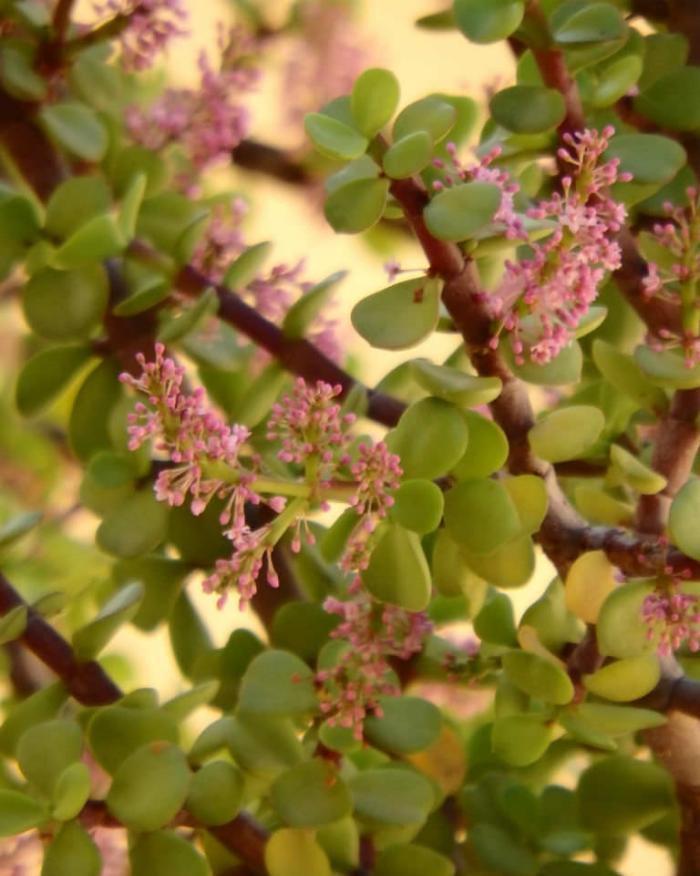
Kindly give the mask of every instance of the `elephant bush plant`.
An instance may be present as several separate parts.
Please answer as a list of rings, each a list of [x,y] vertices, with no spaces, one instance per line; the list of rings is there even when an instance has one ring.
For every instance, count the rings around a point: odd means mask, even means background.
[[[152,71],[186,39],[196,4],[180,0],[111,0],[78,11],[73,0],[4,0],[0,6],[0,306],[4,340],[0,443],[0,638],[5,685],[0,728],[0,871],[47,876],[371,876],[610,876],[624,872],[627,841],[639,835],[667,849],[679,876],[700,874],[700,405],[700,6],[693,0],[459,0],[415,22],[435,34],[430,64],[440,65],[440,30],[461,32],[466,66],[471,44],[508,43],[514,64],[491,95],[432,93],[406,104],[396,75],[373,63],[361,37],[361,7],[348,0],[298,0],[280,5],[231,0],[215,42],[199,56],[197,85],[177,88]],[[332,307],[349,261],[320,282],[275,257],[275,244],[251,239],[246,216],[262,175],[298,191],[325,219],[338,234],[380,239],[391,257],[351,314],[352,330],[378,350],[405,351],[405,359],[374,387],[365,386]],[[125,626],[168,634],[180,693],[165,701],[154,687],[139,688],[114,636]],[[258,140],[251,97],[271,65],[281,65],[285,91],[279,126],[302,144],[293,149]],[[193,594],[202,588],[227,621],[228,639],[219,648]],[[413,348],[437,332],[452,345],[446,360]],[[530,586],[515,612],[511,593],[552,570],[545,589]],[[411,269],[394,256],[411,238],[416,246]]]

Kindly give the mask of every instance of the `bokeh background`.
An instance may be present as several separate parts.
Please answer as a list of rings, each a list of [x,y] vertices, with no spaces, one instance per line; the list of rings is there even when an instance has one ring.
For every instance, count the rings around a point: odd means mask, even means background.
[[[247,241],[273,240],[276,261],[295,263],[304,258],[307,278],[314,281],[343,268],[349,271],[336,297],[336,314],[353,369],[366,383],[374,384],[405,356],[372,350],[351,328],[349,316],[354,302],[387,284],[382,264],[392,257],[406,267],[421,268],[426,262],[412,241],[380,232],[360,238],[335,235],[325,223],[318,202],[307,192],[234,168],[223,168],[212,178],[212,192],[218,188],[235,190],[252,201],[246,225]],[[384,66],[393,70],[401,81],[403,103],[436,91],[465,94],[483,102],[492,89],[513,82],[514,62],[506,44],[480,47],[469,44],[456,32],[430,32],[414,27],[415,19],[442,8],[437,0],[357,0],[357,17],[347,41],[366,66]],[[295,47],[284,37],[271,41],[260,87],[249,103],[252,121],[252,138],[294,150],[303,147],[303,129],[288,122],[288,94],[285,88],[289,57]],[[128,674],[128,685],[156,687],[165,699],[179,692],[166,631],[147,635],[132,629],[122,631],[109,647],[113,666]],[[197,57],[201,50],[216,52],[217,22],[231,20],[232,3],[221,0],[187,0],[192,20],[191,37],[177,41],[165,62],[167,78],[178,85],[193,86],[197,79]],[[196,584],[189,590],[209,626],[216,646],[223,645],[233,628],[246,625],[261,634],[252,615],[239,615],[232,600],[222,613],[216,610],[213,599],[200,593]],[[0,304],[0,389],[6,398],[11,391],[8,374],[12,374],[18,354],[17,340],[21,332],[21,318],[16,308]],[[635,842],[619,871],[626,876],[667,876],[672,870],[666,853],[640,840]],[[57,518],[72,511],[78,487],[78,474],[67,471],[50,496],[51,512]],[[529,587],[513,594],[516,610],[522,611],[551,579],[552,569],[542,557],[535,576]],[[427,355],[439,362],[457,346],[454,337],[440,336],[412,351],[412,356]],[[74,537],[91,541],[97,521],[89,515],[71,512],[66,524]],[[288,0],[251,0],[271,24],[283,21],[289,5]],[[3,466],[0,444],[0,492],[24,490],[20,473]],[[92,2],[79,3],[78,18],[93,20]]]

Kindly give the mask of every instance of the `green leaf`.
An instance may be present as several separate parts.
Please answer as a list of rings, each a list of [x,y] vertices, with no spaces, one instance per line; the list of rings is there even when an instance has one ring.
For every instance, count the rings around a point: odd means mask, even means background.
[[[328,614],[318,603],[291,601],[280,607],[275,614],[270,630],[271,641],[277,647],[293,652],[309,663],[315,662],[318,653],[328,639],[330,633],[338,623],[338,618]]]
[[[55,267],[66,270],[78,268],[116,256],[123,251],[127,242],[118,220],[110,213],[99,216],[90,219],[76,230],[57,250],[53,258],[53,263]]]
[[[324,208],[324,213],[330,225],[339,233],[347,233],[352,234],[367,230],[379,221],[384,211],[390,182],[386,179],[366,178],[354,181],[335,190],[327,197]]]
[[[521,365],[513,364],[513,371],[523,381],[537,385],[550,386],[558,386],[576,383],[580,380],[583,361],[581,346],[577,342],[573,342],[566,347],[550,362],[543,364],[527,361]],[[507,347],[504,347],[504,354],[508,360],[512,361],[512,354]]]
[[[162,705],[163,711],[172,716],[177,722],[181,722],[197,709],[211,702],[216,695],[219,688],[219,682],[213,679],[196,685],[171,698]]]
[[[450,241],[461,241],[472,237],[492,220],[501,203],[501,193],[497,186],[483,182],[469,182],[446,188],[434,195],[424,210],[424,218],[429,231],[438,239]]]
[[[424,822],[433,806],[434,798],[432,787],[427,779],[415,771],[401,768],[377,768],[359,772],[352,780],[350,785],[356,817],[371,827],[386,826],[418,825]]]
[[[660,126],[676,131],[693,131],[700,127],[700,105],[696,99],[700,86],[700,68],[695,66],[682,66],[660,76],[635,99],[634,106],[637,111]]]
[[[563,120],[566,114],[564,99],[558,91],[538,86],[517,85],[498,92],[491,100],[489,105],[493,119],[503,127],[518,134],[531,134],[545,132],[556,128]]]
[[[119,229],[124,238],[129,241],[134,237],[139,213],[147,187],[147,175],[143,172],[137,172],[122,196],[118,219]]]
[[[617,660],[604,666],[595,672],[584,676],[583,680],[587,689],[597,696],[617,702],[630,702],[646,695],[652,691],[660,679],[660,668],[658,660],[655,654],[643,654],[638,656]]]
[[[470,552],[465,548],[465,556],[468,563],[473,572],[486,581],[496,586],[504,588],[513,588],[522,586],[530,580],[535,570],[535,554],[532,539],[526,535],[521,535],[512,540],[505,542],[493,551],[488,553]]]
[[[373,871],[374,876],[429,876],[453,876],[455,869],[454,863],[447,857],[430,848],[415,844],[396,844],[389,847],[380,852]]]
[[[291,307],[287,312],[282,323],[282,330],[288,338],[303,338],[322,309],[328,303],[336,285],[344,279],[347,274],[347,271],[339,271],[332,274],[309,289]]]
[[[46,848],[40,876],[64,876],[69,873],[73,876],[99,876],[102,871],[102,859],[98,848],[89,835],[78,822],[73,821],[63,825]]]
[[[26,629],[28,617],[28,608],[24,605],[17,605],[5,614],[0,617],[0,645],[4,645],[14,641],[21,637],[24,633]]]
[[[56,683],[41,689],[15,705],[0,728],[0,749],[8,756],[14,757],[18,741],[28,728],[38,723],[53,718],[59,709],[67,699],[67,692],[61,683]]]
[[[511,682],[530,696],[559,705],[565,705],[573,699],[574,689],[571,680],[562,666],[556,661],[547,659],[536,654],[523,651],[514,651],[507,652],[502,658],[504,670]]]
[[[517,646],[517,638],[513,612],[512,601],[504,594],[491,590],[488,594],[483,607],[474,620],[474,629],[479,638],[490,643],[505,646]]]
[[[394,503],[390,513],[391,519],[407,529],[422,535],[436,530],[440,524],[442,517],[444,505],[442,490],[433,482],[425,479],[418,479],[404,481],[394,495]]]
[[[417,19],[415,23],[417,27],[428,30],[441,31],[454,29],[456,25],[452,9],[427,15]]]
[[[28,795],[14,790],[0,789],[0,837],[14,836],[38,826],[48,818],[48,814],[44,806]]]
[[[16,755],[20,768],[30,783],[47,796],[52,795],[56,781],[67,767],[80,760],[82,752],[82,734],[79,725],[72,720],[56,719],[32,725],[21,737],[18,743]]]
[[[619,835],[637,831],[655,822],[674,806],[674,795],[671,777],[667,771],[655,764],[641,761],[622,755],[617,755],[594,762],[581,776],[578,787],[579,809],[582,820],[586,827],[604,835]]]
[[[401,756],[425,750],[438,739],[442,726],[442,717],[438,708],[427,700],[418,697],[401,696],[380,698],[381,716],[366,717],[364,724],[364,734],[367,741],[372,745],[388,753]]]
[[[693,478],[684,485],[674,499],[671,505],[669,520],[669,533],[672,540],[679,549],[694,559],[700,559],[700,533],[697,526],[698,516],[700,512],[700,480]]]
[[[577,706],[575,710],[577,717],[589,724],[598,731],[613,737],[617,737],[635,733],[645,729],[650,729],[664,725],[667,721],[667,716],[658,712],[646,709],[591,702],[585,702]]]
[[[111,194],[108,186],[101,178],[94,176],[79,176],[69,178],[56,188],[51,195],[46,206],[46,213],[44,227],[46,232],[53,237],[64,239],[69,237],[93,217],[107,213],[111,207]]]
[[[533,854],[526,845],[510,832],[495,824],[482,822],[473,826],[470,832],[470,842],[473,846],[480,862],[491,872],[504,876],[534,876],[539,872],[538,863]]]
[[[354,121],[360,131],[368,138],[372,138],[387,124],[394,114],[398,105],[400,96],[400,87],[396,76],[388,70],[380,68],[372,68],[363,72],[355,82],[351,96],[351,110]]]
[[[183,805],[189,792],[191,777],[185,756],[180,749],[169,742],[151,742],[138,749],[124,760],[117,770],[106,799],[106,804],[110,813],[129,829],[135,830],[154,831],[171,821]]]
[[[360,335],[374,347],[381,349],[399,350],[411,347],[423,340],[433,332],[438,322],[441,281],[430,278],[420,277],[410,280],[406,280],[386,288],[363,299],[353,308],[351,316],[353,326]]]
[[[553,728],[544,722],[540,716],[532,715],[511,715],[497,718],[492,727],[492,748],[494,753],[507,764],[518,767],[524,767],[537,761],[546,752],[553,737]]]
[[[578,0],[569,0],[553,11],[550,22],[550,30],[555,41],[560,44],[600,43],[619,39],[625,34],[625,25],[618,10],[611,3],[599,2],[581,4]]]
[[[473,411],[465,411],[464,416],[467,423],[469,435],[467,448],[465,454],[452,470],[453,475],[460,480],[487,477],[500,469],[505,465],[508,455],[508,443],[505,434],[499,425],[493,421]]]
[[[411,361],[414,378],[429,393],[464,407],[470,407],[489,403],[499,396],[502,388],[502,381],[496,377],[481,377],[465,373],[459,369],[448,366],[435,365],[426,359],[416,359]]]
[[[15,399],[18,410],[24,417],[30,417],[40,412],[56,398],[67,385],[72,378],[91,356],[90,348],[82,345],[69,345],[71,346],[51,347],[38,353],[26,362],[19,374],[15,395]]]
[[[429,164],[433,150],[433,142],[429,132],[422,130],[417,130],[394,142],[385,153],[382,160],[383,168],[386,174],[393,179],[401,179],[408,178],[420,172]]]
[[[215,287],[209,287],[189,306],[183,309],[176,315],[167,314],[161,322],[157,336],[160,341],[167,344],[179,341],[198,329],[208,319],[216,314],[219,308],[219,298]]]
[[[454,126],[457,119],[457,112],[454,106],[443,98],[434,95],[423,98],[408,105],[399,114],[393,126],[393,139],[395,143],[418,131],[427,132],[435,145],[443,140]]]
[[[34,332],[50,340],[65,341],[87,338],[102,318],[107,306],[108,290],[105,274],[101,266],[87,266],[79,270],[62,271],[46,268],[32,275],[23,289],[23,307],[25,318]]]
[[[653,592],[653,585],[648,581],[631,581],[621,586],[616,587],[606,598],[599,612],[597,624],[597,638],[599,651],[602,655],[622,658],[635,657],[653,648],[653,644],[647,636],[647,628],[641,621],[643,601]]]
[[[462,551],[445,528],[438,530],[433,546],[431,558],[431,566],[434,585],[440,594],[447,597],[464,596],[468,602],[466,614],[470,618],[474,618],[483,605],[488,587],[486,582],[473,573]]]
[[[234,758],[241,768],[255,775],[276,775],[301,762],[305,756],[293,723],[289,720],[252,714],[238,713],[228,733],[227,743]]]
[[[192,778],[190,789],[186,802],[187,810],[202,824],[215,826],[225,824],[233,819],[240,812],[244,788],[244,779],[239,770],[227,761],[218,760],[209,762],[196,771]]]
[[[204,859],[197,851],[192,842],[172,831],[162,831],[140,834],[129,850],[130,869],[131,876],[210,876],[211,871]]]
[[[566,604],[573,613],[587,623],[597,623],[601,607],[608,596],[617,586],[615,567],[610,562],[602,550],[584,552],[579,555],[571,566],[566,577]]]
[[[458,27],[470,40],[476,43],[492,43],[505,39],[513,33],[519,26],[523,18],[525,5],[521,0],[454,0],[453,6],[455,19]]]
[[[380,173],[380,169],[377,163],[368,155],[364,155],[359,158],[347,164],[342,168],[326,178],[324,185],[325,190],[328,195],[332,194],[350,183],[362,180],[368,180],[377,179]]]
[[[6,44],[0,54],[0,80],[4,88],[11,96],[20,100],[31,101],[40,101],[46,98],[47,84],[43,77],[33,69],[33,59],[28,51],[23,50],[22,44],[12,45],[6,35],[5,40]]]
[[[632,173],[634,184],[653,184],[660,185],[668,182],[675,177],[687,160],[685,149],[673,139],[653,134],[622,134],[614,137],[605,153],[606,161],[615,158],[619,159],[621,172]]]
[[[243,712],[260,716],[292,716],[314,711],[317,705],[312,673],[307,664],[291,653],[279,650],[270,650],[260,654],[252,660],[242,680],[239,697],[239,709]]]
[[[267,841],[265,848],[265,866],[270,876],[331,876],[331,870],[330,863],[326,854],[314,837],[313,833],[307,830],[298,830],[290,828],[283,828],[274,832]]]
[[[616,102],[626,96],[636,84],[641,76],[644,65],[641,55],[626,55],[612,62],[600,73],[591,102],[595,108],[601,108],[613,106]]]
[[[163,742],[178,743],[178,732],[176,723],[172,717],[154,707],[140,708],[132,708],[125,705],[115,705],[97,710],[88,726],[88,737],[91,750],[97,761],[108,773],[114,774],[125,759],[146,744],[152,742]]]
[[[368,566],[362,573],[362,581],[369,592],[378,600],[398,605],[409,611],[423,611],[429,602],[431,582],[429,569],[418,536],[398,525],[390,524],[387,528],[372,552]]]
[[[683,357],[669,350],[653,350],[646,346],[640,346],[635,349],[634,356],[636,362],[643,373],[654,385],[666,388],[677,389],[692,389],[700,386],[700,364],[689,367],[685,364]]]
[[[235,289],[245,287],[257,275],[273,248],[271,242],[261,242],[245,249],[232,263],[227,269],[223,279],[223,284]]]
[[[321,113],[309,113],[305,118],[304,123],[305,131],[318,151],[325,156],[339,160],[347,161],[358,158],[366,151],[368,144],[367,138],[351,127],[336,119]]]
[[[559,462],[569,460],[583,455],[594,446],[601,434],[605,425],[605,417],[599,408],[585,405],[572,405],[555,410],[541,418],[529,431],[528,438],[531,448],[536,455],[550,462]]]
[[[277,778],[270,791],[270,801],[276,813],[284,823],[291,827],[318,827],[332,823],[351,813],[352,802],[346,786],[338,774],[335,766],[320,759],[314,759],[309,762],[297,765],[283,773]]]
[[[530,627],[536,631],[538,639],[544,647],[553,653],[558,653],[569,643],[577,643],[582,639],[585,632],[585,627],[570,611],[567,604],[564,586],[559,578],[555,578],[550,584],[540,598],[533,602],[524,613],[521,620],[521,628]]]
[[[666,406],[666,397],[662,390],[655,386],[645,377],[636,361],[630,356],[620,351],[614,346],[601,339],[594,339],[592,347],[593,359],[597,367],[610,384],[648,410],[663,410]]]
[[[488,554],[520,534],[521,526],[517,510],[508,492],[501,482],[488,479],[462,481],[445,494],[445,524],[451,536],[471,553]]]
[[[624,448],[618,445],[613,444],[610,449],[611,467],[608,477],[613,477],[620,482],[625,483],[643,495],[653,495],[664,489],[667,483],[666,478],[644,464],[636,457]]]
[[[463,455],[468,443],[468,429],[462,413],[451,403],[435,398],[425,398],[411,405],[402,415],[396,428],[389,433],[386,443],[390,451],[399,455],[404,475],[409,478],[420,478],[433,479],[444,474],[452,468]]]
[[[507,477],[503,479],[503,484],[511,498],[518,513],[523,531],[528,534],[532,534],[538,531],[546,515],[548,507],[548,496],[544,480],[540,477],[535,475],[520,475],[513,477]]]
[[[134,616],[143,597],[144,591],[141,583],[133,583],[128,585],[111,597],[94,619],[84,626],[75,631],[72,638],[73,647],[78,659],[85,660],[93,659],[101,652],[122,625],[128,622]],[[131,520],[141,520],[138,516]]]
[[[84,104],[75,102],[66,102],[45,106],[39,111],[38,118],[51,138],[70,153],[88,162],[100,162],[105,155],[108,144],[107,130],[97,114]]]
[[[7,547],[22,538],[39,524],[43,518],[42,512],[26,512],[12,517],[0,527],[0,548]]]
[[[96,540],[100,548],[108,553],[121,558],[133,558],[149,553],[165,540],[167,531],[168,509],[166,503],[158,502],[149,486],[128,497],[119,505],[107,514],[97,531]],[[136,519],[139,523],[138,527],[133,527]]]
[[[87,764],[81,761],[72,763],[64,769],[55,782],[52,796],[53,802],[51,814],[54,819],[61,821],[68,821],[78,816],[89,798],[91,789],[91,775]]]
[[[210,651],[213,647],[208,630],[195,609],[185,589],[182,589],[176,599],[169,618],[169,632],[171,644],[178,667],[183,675],[191,678],[194,674],[199,660]]]

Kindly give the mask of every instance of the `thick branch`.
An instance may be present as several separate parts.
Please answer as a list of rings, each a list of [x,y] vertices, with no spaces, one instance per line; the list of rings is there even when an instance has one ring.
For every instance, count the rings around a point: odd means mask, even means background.
[[[257,345],[268,352],[287,370],[308,380],[322,380],[333,385],[341,385],[344,396],[357,386],[364,388],[368,403],[366,414],[369,418],[389,427],[394,427],[406,406],[397,399],[364,387],[309,342],[304,339],[289,338],[275,325],[267,320],[230,290],[224,286],[211,283],[208,278],[189,265],[180,271],[175,280],[176,288],[193,297],[201,295],[206,289],[215,287],[219,300],[219,317],[246,335]]]
[[[47,666],[60,678],[73,697],[84,705],[102,705],[116,701],[122,696],[122,692],[96,661],[83,662],[78,661],[70,645],[38,614],[29,608],[27,626],[20,640]],[[0,572],[0,614],[5,614],[12,609],[26,603]]]
[[[652,460],[652,467],[667,479],[667,485],[662,491],[654,495],[641,497],[638,505],[637,526],[642,533],[661,534],[664,530],[672,500],[691,474],[696,455],[700,446],[700,430],[696,423],[700,410],[700,389],[676,391],[668,413],[658,428]]]
[[[313,182],[313,177],[306,168],[288,153],[270,145],[253,140],[245,139],[233,150],[232,155],[234,164],[244,169],[270,177],[286,184],[303,186]]]

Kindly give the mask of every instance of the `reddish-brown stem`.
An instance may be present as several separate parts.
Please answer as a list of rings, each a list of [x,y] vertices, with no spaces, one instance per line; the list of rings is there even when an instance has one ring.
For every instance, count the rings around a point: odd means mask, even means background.
[[[212,283],[209,279],[191,266],[185,266],[175,279],[175,286],[184,293],[194,297],[201,295],[206,289],[215,287],[219,300],[219,314],[220,318],[242,332],[257,345],[272,355],[285,369],[310,381],[321,380],[334,385],[341,385],[343,397],[357,386],[365,391],[367,399],[366,416],[386,426],[394,426],[405,409],[405,405],[397,399],[364,387],[309,342],[304,339],[288,338],[281,329],[266,319],[225,286]]]
[[[78,662],[70,645],[38,614],[30,608],[26,628],[19,640],[61,679],[72,696],[84,705],[102,705],[116,701],[122,696],[122,692],[96,661]],[[0,572],[0,614],[5,614],[14,608],[25,604],[21,597]]]
[[[70,23],[72,13],[77,0],[58,0],[52,18],[52,27],[55,41],[59,44],[63,42]]]
[[[691,472],[700,444],[700,430],[697,424],[697,419],[700,412],[700,389],[676,391],[670,409],[658,428],[652,460],[652,467],[667,479],[667,486],[655,495],[641,496],[638,507],[637,528],[640,532],[659,535],[664,531],[672,499],[687,480]]]

